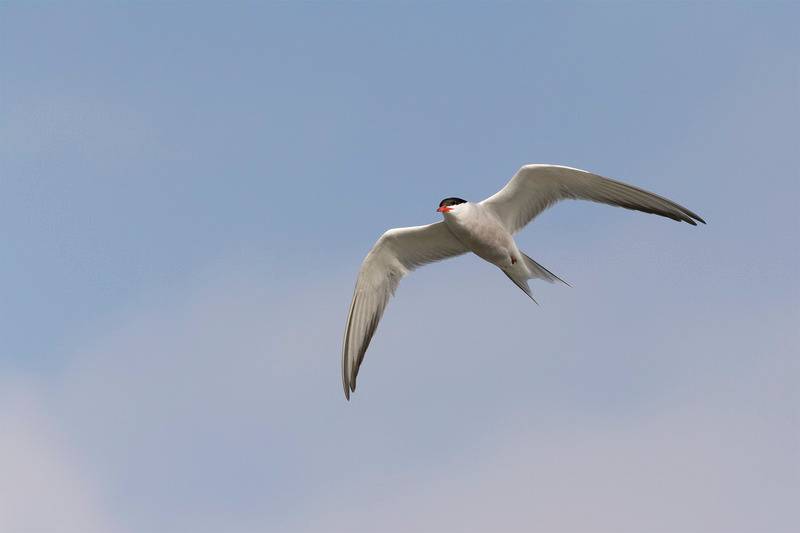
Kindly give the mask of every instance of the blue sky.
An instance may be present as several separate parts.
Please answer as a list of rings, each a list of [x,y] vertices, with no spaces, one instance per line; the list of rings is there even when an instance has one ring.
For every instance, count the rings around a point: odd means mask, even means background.
[[[0,530],[97,533],[406,531],[671,532],[792,531],[800,520],[792,495],[800,490],[798,364],[800,312],[797,142],[800,117],[798,6],[791,3],[341,3],[77,5],[4,3],[0,5],[0,268],[4,286],[0,310],[0,469]],[[521,164],[545,161],[584,168],[661,193],[701,214],[710,224],[698,228],[643,214],[582,203],[560,204],[519,235],[520,247],[573,286],[535,285],[536,307],[491,266],[469,256],[424,268],[403,281],[369,351],[353,402],[344,402],[338,373],[341,336],[358,265],[384,229],[433,222],[442,196],[479,200],[498,190]]]

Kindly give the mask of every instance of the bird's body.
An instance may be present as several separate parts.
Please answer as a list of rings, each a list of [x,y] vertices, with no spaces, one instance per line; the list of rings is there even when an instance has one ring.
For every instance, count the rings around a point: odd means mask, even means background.
[[[348,317],[343,346],[342,375],[345,396],[349,399],[350,392],[355,390],[357,373],[367,348],[387,303],[404,275],[421,265],[470,252],[495,265],[533,300],[528,280],[536,277],[551,282],[562,280],[520,251],[512,236],[545,209],[562,199],[583,199],[656,214],[695,225],[697,221],[704,222],[699,216],[672,201],[635,187],[581,170],[555,165],[526,165],[521,168],[503,189],[483,202],[473,203],[457,198],[443,199],[437,210],[443,214],[443,221],[427,225],[389,230],[380,237],[362,263]]]
[[[466,202],[447,212],[443,213],[445,224],[450,231],[467,249],[483,259],[503,269],[509,269],[520,260],[521,256],[512,235],[502,224],[495,214],[480,204]]]

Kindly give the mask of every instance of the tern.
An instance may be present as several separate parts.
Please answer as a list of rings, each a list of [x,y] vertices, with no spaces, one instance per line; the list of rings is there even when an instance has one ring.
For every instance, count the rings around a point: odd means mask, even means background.
[[[706,222],[696,214],[672,201],[643,189],[579,169],[549,164],[529,164],[523,166],[499,192],[477,204],[457,197],[443,198],[436,210],[443,215],[443,220],[429,225],[391,229],[383,233],[365,257],[359,271],[345,329],[342,354],[342,378],[345,396],[348,400],[356,388],[356,378],[365,354],[388,302],[404,276],[420,266],[471,252],[499,268],[505,275],[533,300],[528,279],[540,279],[550,282],[564,281],[519,250],[513,236],[544,210],[561,200],[576,199],[592,201],[658,215],[694,225]]]

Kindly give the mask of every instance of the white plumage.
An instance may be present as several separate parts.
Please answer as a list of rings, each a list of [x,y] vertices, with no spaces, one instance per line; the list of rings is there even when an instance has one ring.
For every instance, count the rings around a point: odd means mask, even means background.
[[[512,235],[521,229],[548,207],[563,199],[578,199],[598,202],[655,214],[696,225],[696,221],[705,223],[698,215],[667,199],[636,187],[581,170],[557,165],[532,164],[521,167],[504,188],[480,203],[471,203],[455,198],[443,200],[438,210],[444,214],[444,221],[424,226],[391,229],[382,235],[364,259],[359,272],[345,330],[342,357],[342,379],[346,399],[355,390],[357,374],[365,353],[385,308],[403,276],[421,265],[471,252],[497,266],[532,299],[527,279],[537,278],[552,282],[560,279],[518,249]]]

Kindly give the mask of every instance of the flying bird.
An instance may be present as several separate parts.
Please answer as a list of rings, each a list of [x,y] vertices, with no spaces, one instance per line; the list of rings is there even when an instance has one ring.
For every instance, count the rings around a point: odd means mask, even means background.
[[[436,210],[443,215],[443,221],[421,226],[389,229],[380,237],[366,256],[360,268],[345,328],[342,355],[342,377],[345,396],[349,401],[351,391],[355,391],[357,375],[367,349],[388,302],[403,277],[420,266],[470,252],[495,265],[532,300],[528,279],[541,279],[549,282],[564,281],[518,249],[513,236],[544,210],[561,200],[570,199],[587,200],[658,215],[695,225],[706,222],[693,212],[665,198],[639,188],[585,171],[564,166],[544,164],[530,164],[522,167],[500,191],[485,200],[475,203],[456,197],[443,198]]]

